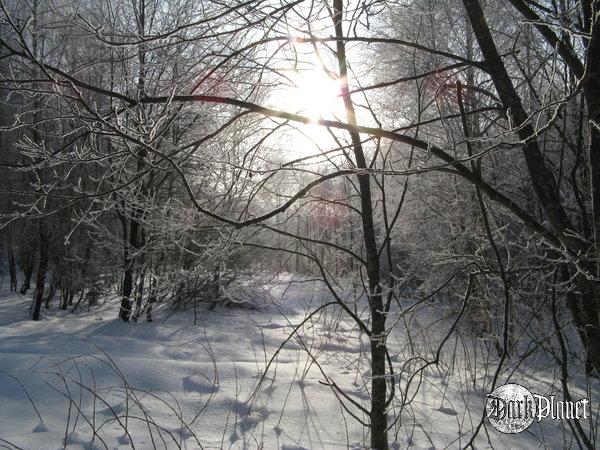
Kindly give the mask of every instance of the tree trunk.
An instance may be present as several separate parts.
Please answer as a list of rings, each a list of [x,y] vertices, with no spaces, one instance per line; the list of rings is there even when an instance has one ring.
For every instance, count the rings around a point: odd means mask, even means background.
[[[600,275],[600,44],[596,41],[600,40],[600,26],[597,19],[592,29],[596,42],[590,43],[589,52],[587,60],[588,80],[585,84],[584,88],[589,124],[589,138],[590,144],[589,151],[592,204],[592,214],[596,260],[596,276]],[[586,356],[586,372],[590,375],[600,376],[600,284],[586,279],[583,281],[590,287],[586,290],[591,295],[584,294],[581,299],[583,320],[587,339]]]
[[[80,305],[84,299],[85,297],[85,287],[83,287],[80,293],[80,295],[77,301],[71,310],[72,313],[74,313]],[[71,306],[72,302],[72,300],[70,303]]]
[[[372,375],[371,398],[370,425],[371,423],[371,449],[388,449],[387,430],[386,395],[387,390],[386,367],[385,322],[386,318],[383,312],[383,304],[381,294],[371,299],[372,332],[371,343],[371,357]]]
[[[588,111],[590,136],[590,174],[593,211],[593,222],[596,263],[596,276],[600,275],[600,81],[597,77],[593,82],[589,82],[586,90],[586,99]],[[586,372],[591,376],[595,369],[595,376],[600,376],[600,284],[587,279],[583,281],[588,285],[592,295],[584,295],[582,299],[582,314],[587,338],[586,359]],[[590,70],[595,76],[600,77],[600,61],[595,61],[595,70]]]
[[[126,267],[124,275],[122,290],[122,296],[119,316],[124,322],[128,322],[130,318],[131,310],[131,296],[133,285],[133,276],[132,261],[128,260],[126,263]]]
[[[136,307],[134,317],[134,321],[138,322],[137,321],[142,313],[142,305],[146,275],[145,270],[143,270],[139,276],[137,287],[136,298]]]
[[[585,352],[585,367],[587,375],[593,375],[597,377],[600,375],[600,335],[599,298],[600,294],[598,284],[591,281],[583,276],[579,275],[576,280],[579,292],[578,294],[569,293],[567,297],[567,305],[573,317],[576,328]]]
[[[155,303],[156,299],[156,280],[153,272],[150,276],[150,281],[149,286],[150,292],[148,297],[146,317],[147,322],[153,322],[152,313],[153,304]]]
[[[9,245],[8,254],[8,261],[10,280],[10,291],[17,291],[17,281],[16,262],[13,248]]]
[[[41,308],[43,301],[44,287],[48,264],[48,245],[45,227],[41,222],[39,225],[39,237],[40,255],[36,278],[36,287],[32,312],[32,319],[35,321],[39,321]]]
[[[61,297],[60,310],[66,310],[67,308],[68,295],[68,291],[65,289],[61,291]]]
[[[141,226],[139,221],[142,216],[142,212],[137,205],[133,204],[130,222],[129,243],[130,250],[126,252],[125,265],[125,269],[120,314],[120,318],[127,323],[130,320],[132,311],[132,296],[134,281],[134,275],[136,256],[131,257],[131,251],[134,251],[140,247],[140,242],[139,235]],[[147,52],[143,43],[138,46],[138,57],[139,67],[137,87],[138,96],[141,98],[145,96],[146,58],[145,52]],[[146,5],[145,0],[141,0],[136,11],[138,32],[140,36],[145,36],[146,14]],[[144,159],[146,155],[146,151],[143,147],[138,150],[137,161],[137,167],[138,173],[142,171],[144,166]],[[137,201],[141,200],[142,195],[138,195]]]
[[[48,295],[45,301],[45,309],[49,309],[52,300],[55,295],[57,289],[55,280],[53,278],[50,284],[49,291]]]
[[[595,276],[600,275],[600,83],[596,83],[588,82],[584,90],[589,124],[589,155],[590,187],[592,206],[592,219],[595,248],[596,267]]]
[[[120,318],[127,323],[130,320],[132,307],[132,296],[134,281],[134,267],[135,257],[131,257],[131,252],[137,248],[138,242],[138,238],[139,224],[135,213],[130,220],[129,235],[129,242],[124,244],[129,247],[125,251],[125,270],[122,289],[122,295],[120,313]]]
[[[366,267],[368,279],[371,322],[371,370],[372,374],[371,391],[371,409],[370,414],[371,448],[375,450],[388,450],[387,427],[386,400],[387,384],[385,362],[386,364],[385,324],[386,320],[380,282],[380,262],[375,233],[370,178],[368,174],[357,175],[359,184],[362,218],[363,237],[366,255]],[[346,112],[348,123],[356,126],[356,116],[348,85],[348,69],[345,48],[343,28],[343,0],[334,0],[333,20],[337,39],[336,49],[341,85],[341,92]],[[357,169],[368,169],[359,133],[350,131],[356,165]]]
[[[31,279],[33,275],[34,267],[34,256],[33,254],[28,258],[30,258],[24,271],[24,277],[20,292],[21,295],[25,295],[30,288]]]

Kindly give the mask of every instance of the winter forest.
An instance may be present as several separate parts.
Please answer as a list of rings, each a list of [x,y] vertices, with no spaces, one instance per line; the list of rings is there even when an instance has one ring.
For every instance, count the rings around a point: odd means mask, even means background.
[[[0,447],[8,449],[442,449],[595,448],[600,437],[600,0],[0,0]],[[547,401],[524,429],[503,431],[489,409],[495,389],[514,382]],[[521,418],[521,409],[498,420],[503,424]]]

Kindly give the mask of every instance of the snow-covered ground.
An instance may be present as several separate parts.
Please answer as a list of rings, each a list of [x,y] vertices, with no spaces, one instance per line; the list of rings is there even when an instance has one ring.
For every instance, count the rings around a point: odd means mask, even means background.
[[[46,449],[69,448],[204,448],[325,449],[369,447],[367,431],[343,409],[325,381],[328,376],[354,400],[368,408],[369,398],[368,342],[352,323],[340,317],[339,308],[327,308],[307,321],[298,334],[277,351],[290,334],[325,297],[316,284],[307,283],[283,284],[275,286],[270,294],[278,300],[278,306],[266,312],[237,309],[198,310],[196,326],[191,313],[160,314],[154,323],[125,324],[117,319],[116,301],[86,313],[46,312],[46,319],[37,323],[28,319],[29,298],[0,290],[0,448]],[[390,441],[395,448],[458,448],[464,445],[481,418],[488,379],[482,369],[457,360],[428,370],[417,394],[390,431]],[[505,448],[568,447],[571,434],[565,422],[543,422],[518,435],[501,435],[488,426],[489,440],[483,429],[476,443],[476,448]],[[515,381],[548,389],[556,383],[552,368],[530,375],[516,371]],[[398,330],[389,336],[394,360],[401,365],[408,347],[399,320]],[[409,326],[431,329],[426,322]],[[277,354],[265,375],[265,366]],[[475,383],[468,377],[477,374]],[[575,397],[586,393],[578,390]],[[462,369],[470,365],[472,372]]]

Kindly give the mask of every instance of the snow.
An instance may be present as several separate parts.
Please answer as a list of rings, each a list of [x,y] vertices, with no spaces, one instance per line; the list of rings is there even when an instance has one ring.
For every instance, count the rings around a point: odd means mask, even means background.
[[[369,408],[368,342],[350,321],[340,320],[338,309],[311,319],[281,350],[265,376],[264,369],[281,344],[324,296],[317,285],[296,284],[289,286],[280,283],[270,293],[280,304],[262,311],[231,308],[200,310],[195,327],[190,313],[161,314],[154,323],[125,324],[116,319],[116,301],[106,302],[105,307],[76,315],[66,312],[46,312],[46,319],[36,323],[27,318],[30,298],[0,290],[0,444],[30,449],[85,448],[255,448],[295,450],[306,449],[367,448],[369,443],[367,431],[342,409],[320,371],[305,349],[317,358],[324,372],[354,400]],[[404,408],[401,424],[389,433],[392,448],[455,448],[467,442],[457,437],[475,427],[481,416],[485,391],[480,387],[465,389],[467,373],[456,369],[451,377],[443,367],[424,370],[424,378],[411,403]],[[538,447],[539,439],[554,448],[562,447],[569,435],[567,423],[544,423],[531,426],[531,433],[509,436],[487,429],[494,448],[515,448]],[[390,345],[396,362],[405,360],[406,344],[399,329]],[[552,371],[536,375],[537,382],[553,384]],[[476,448],[489,448],[484,431],[476,442]],[[23,388],[27,390],[42,420],[37,415]],[[534,383],[533,379],[522,380],[523,384]]]

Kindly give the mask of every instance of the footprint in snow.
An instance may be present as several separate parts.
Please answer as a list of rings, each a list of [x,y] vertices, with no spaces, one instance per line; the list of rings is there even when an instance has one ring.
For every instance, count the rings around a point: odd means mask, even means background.
[[[118,443],[121,445],[130,445],[132,444],[130,439],[129,436],[128,436],[124,434],[118,438]]]
[[[32,433],[39,433],[48,432],[49,430],[47,426],[42,422],[40,422],[34,429],[33,427]]]
[[[95,450],[99,450],[104,447],[101,447],[96,443],[97,441],[92,442],[85,436],[76,431],[72,431],[66,438],[65,443],[65,447],[71,446],[81,446],[86,449]]]
[[[214,381],[210,379],[204,374],[197,373],[186,377],[182,378],[182,385],[183,389],[186,394],[190,393],[197,393],[202,395],[206,394],[210,394],[215,392],[220,388]]]
[[[303,379],[300,379],[295,381],[295,383],[299,386],[301,390],[304,390],[308,384],[308,382],[307,381]]]
[[[451,416],[457,416],[457,412],[453,409],[449,407],[440,407],[436,410],[444,414]]]
[[[273,384],[269,385],[262,391],[265,395],[271,396],[274,393],[277,388],[277,386]]]
[[[261,414],[257,413],[250,413],[242,418],[242,419],[239,423],[239,427],[242,434],[244,434],[253,429],[261,422],[265,419]]]
[[[100,411],[101,413],[113,416],[115,415],[117,416],[121,416],[126,410],[125,405],[124,403],[120,403],[109,407],[108,406]]]
[[[181,427],[172,428],[171,430],[174,434],[178,435],[184,440],[186,440],[194,436],[193,432],[191,432],[189,428],[184,426],[183,427],[179,426]]]
[[[229,439],[232,444],[238,441],[240,438],[237,432],[237,430],[234,430],[234,431],[231,435]]]
[[[362,400],[369,400],[369,394],[363,390],[358,390],[354,391],[346,391],[347,394],[358,398]]]
[[[253,430],[260,423],[267,419],[271,412],[267,407],[255,407],[253,410],[244,416],[242,418],[238,423],[238,425],[231,435],[229,439],[231,443],[234,443],[240,439],[240,434],[243,435]]]

